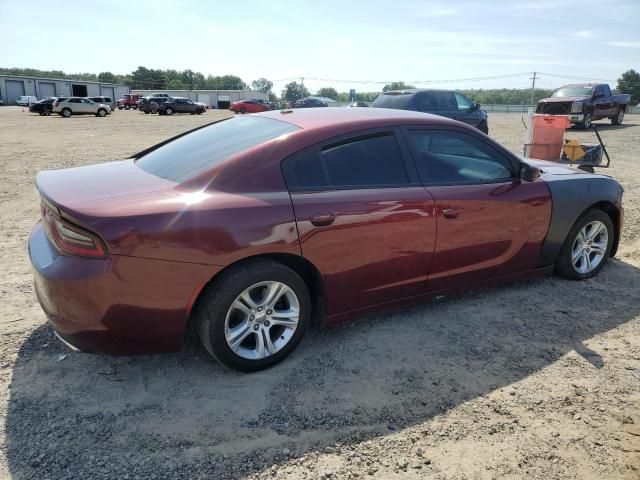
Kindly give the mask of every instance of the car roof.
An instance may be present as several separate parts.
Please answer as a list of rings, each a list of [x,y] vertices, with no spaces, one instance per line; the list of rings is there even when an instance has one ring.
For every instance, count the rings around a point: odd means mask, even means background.
[[[570,84],[564,85],[558,88],[559,89],[569,87],[595,87],[602,84],[594,83],[573,83],[575,84]]]
[[[414,111],[383,108],[353,109],[328,107],[330,108],[290,109],[262,112],[253,115],[269,118],[290,123],[306,130],[322,128],[328,125],[349,127],[349,131],[359,124],[364,128],[372,128],[398,124],[460,125],[459,123],[443,117]]]
[[[381,93],[384,95],[400,95],[407,94],[405,95],[414,94],[420,92],[458,92],[457,90],[439,89],[405,89],[401,90],[392,90]]]

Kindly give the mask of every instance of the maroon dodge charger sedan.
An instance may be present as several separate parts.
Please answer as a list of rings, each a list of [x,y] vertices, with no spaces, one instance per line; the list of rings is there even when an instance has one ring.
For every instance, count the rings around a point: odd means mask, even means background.
[[[334,108],[268,112],[232,118],[195,129],[121,161],[39,173],[36,180],[41,197],[41,216],[28,241],[38,299],[57,335],[71,346],[84,351],[128,354],[178,350],[188,330],[197,332],[205,348],[224,364],[243,371],[259,370],[280,361],[294,349],[312,322],[334,324],[379,307],[395,305],[477,285],[552,271],[570,279],[584,279],[597,274],[616,251],[623,221],[622,188],[612,179],[547,162],[523,161],[476,129],[455,121],[422,113],[387,109],[342,109]]]

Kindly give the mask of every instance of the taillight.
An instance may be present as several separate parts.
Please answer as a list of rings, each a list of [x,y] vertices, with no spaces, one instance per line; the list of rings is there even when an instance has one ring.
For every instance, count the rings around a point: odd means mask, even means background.
[[[51,238],[60,249],[68,254],[87,257],[100,258],[106,256],[106,251],[100,239],[94,234],[63,219],[44,201],[42,209],[44,221]]]

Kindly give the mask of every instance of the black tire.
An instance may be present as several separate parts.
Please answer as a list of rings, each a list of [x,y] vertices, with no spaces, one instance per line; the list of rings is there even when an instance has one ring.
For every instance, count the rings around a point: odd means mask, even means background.
[[[244,107],[243,107],[240,109],[240,113],[243,114],[247,113],[246,112],[246,108]]]
[[[148,114],[151,112],[149,110],[145,110],[144,113],[144,114]]]
[[[615,116],[611,118],[611,124],[614,125],[622,125],[624,119],[625,109],[623,108],[619,108]]]
[[[122,106],[118,106],[118,109],[121,110],[125,107]]]
[[[477,128],[483,133],[488,135],[488,125],[486,120],[482,120],[484,121],[481,121]]]
[[[102,108],[101,108],[97,110],[96,116],[101,117],[106,117],[107,113],[106,109]]]
[[[125,105],[124,108],[126,110],[130,110],[131,106],[129,105]]]
[[[168,115],[173,115],[174,113],[173,109],[170,107],[169,107],[165,109],[165,114]]]
[[[40,117],[41,116],[45,116],[45,113],[43,112],[39,112]]]
[[[207,286],[200,296],[193,314],[200,340],[207,351],[220,362],[231,368],[245,372],[251,372],[265,369],[281,361],[293,351],[300,342],[310,323],[311,315],[311,301],[306,284],[295,272],[279,262],[267,259],[254,259],[229,268]],[[288,286],[296,295],[300,308],[298,324],[289,342],[273,355],[258,360],[246,359],[236,354],[228,344],[224,334],[226,316],[231,305],[244,290],[255,284],[264,281],[278,281]]]
[[[43,112],[45,116],[47,116],[51,115],[51,109],[49,108],[45,108]]]
[[[593,117],[591,112],[586,112],[584,115],[583,122],[577,125],[582,129],[587,129],[591,128],[592,122]]]
[[[568,279],[577,280],[582,280],[590,278],[598,274],[604,266],[609,258],[615,237],[615,232],[613,223],[611,219],[606,213],[599,209],[593,208],[582,214],[575,223],[569,232],[567,236],[555,265],[555,273],[560,276]],[[595,221],[601,222],[606,226],[608,239],[604,257],[597,267],[587,273],[581,273],[577,271],[572,262],[572,251],[576,238],[581,230],[589,223]]]
[[[72,113],[71,109],[67,108],[65,108],[61,111],[60,115],[66,118],[70,118],[72,114]]]

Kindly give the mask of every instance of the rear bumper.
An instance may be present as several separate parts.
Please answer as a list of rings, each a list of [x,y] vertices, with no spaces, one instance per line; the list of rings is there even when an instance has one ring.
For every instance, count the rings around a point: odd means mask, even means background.
[[[218,267],[114,255],[101,259],[93,259],[61,255],[45,236],[43,225],[39,222],[33,229],[29,242],[29,253],[33,268],[36,295],[56,334],[72,347],[82,351],[115,354],[141,354],[174,351],[181,347],[192,304],[202,287],[207,283]]]

